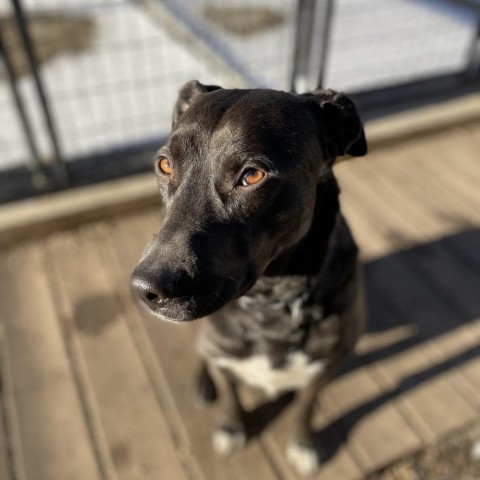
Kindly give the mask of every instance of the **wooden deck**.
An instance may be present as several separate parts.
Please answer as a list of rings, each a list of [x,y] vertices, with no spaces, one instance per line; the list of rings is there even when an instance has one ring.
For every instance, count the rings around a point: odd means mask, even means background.
[[[127,276],[159,222],[157,211],[148,210],[55,234],[4,250],[0,257],[0,316],[3,327],[0,337],[1,370],[0,479],[15,480],[159,479],[164,480],[293,480],[298,478],[286,463],[283,454],[289,427],[289,410],[281,405],[262,407],[245,398],[252,417],[259,419],[265,411],[272,420],[250,441],[245,451],[223,460],[216,457],[210,445],[211,410],[196,410],[190,400],[191,377],[198,364],[192,346],[196,324],[168,325],[142,316],[131,300]],[[480,419],[480,124],[452,130],[372,153],[367,158],[343,163],[336,167],[341,186],[343,207],[360,245],[365,268],[370,327],[358,346],[358,356],[326,390],[315,420],[319,441],[323,446],[326,460],[316,480],[362,480],[448,434]],[[395,478],[388,470],[381,479]]]

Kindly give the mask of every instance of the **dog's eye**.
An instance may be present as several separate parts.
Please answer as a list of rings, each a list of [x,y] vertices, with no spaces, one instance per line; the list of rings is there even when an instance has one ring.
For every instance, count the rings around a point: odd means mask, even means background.
[[[170,162],[168,158],[164,156],[162,156],[158,158],[157,163],[157,169],[162,173],[166,175],[170,175],[172,172],[172,168]]]
[[[262,171],[257,169],[247,169],[243,174],[241,180],[241,184],[244,186],[248,186],[256,184],[260,182],[265,176],[265,172]]]

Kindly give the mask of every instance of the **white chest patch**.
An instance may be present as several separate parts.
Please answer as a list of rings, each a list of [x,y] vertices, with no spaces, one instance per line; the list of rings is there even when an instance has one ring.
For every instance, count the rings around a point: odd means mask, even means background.
[[[243,359],[238,359],[226,357],[217,358],[215,362],[218,366],[231,372],[239,379],[248,385],[262,389],[272,398],[282,392],[290,390],[295,390],[307,386],[310,382],[324,371],[326,361],[319,360],[312,362],[310,358],[304,352],[298,351],[290,353],[287,357],[285,364],[282,368],[273,368],[267,356],[263,355],[256,355]]]

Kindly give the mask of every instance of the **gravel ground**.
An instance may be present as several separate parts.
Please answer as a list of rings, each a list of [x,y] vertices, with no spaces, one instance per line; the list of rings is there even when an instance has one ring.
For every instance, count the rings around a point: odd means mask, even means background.
[[[410,458],[406,459],[387,469],[383,473],[373,476],[368,480],[480,480],[480,422],[464,430],[450,435],[438,443],[429,447]]]

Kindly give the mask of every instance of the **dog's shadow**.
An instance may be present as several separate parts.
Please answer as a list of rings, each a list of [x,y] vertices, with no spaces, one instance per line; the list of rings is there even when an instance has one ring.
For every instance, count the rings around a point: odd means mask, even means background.
[[[251,410],[243,412],[244,424],[246,427],[247,438],[251,439],[260,435],[293,401],[295,397],[295,392],[288,392],[275,399],[262,403]]]
[[[339,376],[346,375],[375,362],[379,362],[401,353],[408,354],[408,350],[449,334],[460,328],[469,328],[468,324],[480,317],[480,296],[478,292],[480,281],[480,258],[477,253],[480,242],[480,231],[476,230],[462,233],[427,244],[399,252],[368,263],[364,265],[367,302],[369,316],[366,336],[375,336],[393,329],[411,331],[411,335],[405,336],[394,342],[367,350],[351,360],[340,372]],[[343,443],[347,441],[350,433],[359,422],[380,407],[424,383],[477,357],[480,353],[480,345],[472,347],[446,359],[443,363],[436,364],[405,377],[396,386],[336,417],[329,425],[315,432],[315,443],[324,462],[332,458]],[[266,403],[247,414],[247,424],[252,425],[249,434],[256,437],[285,409],[294,398],[293,394],[288,394],[273,402]]]

